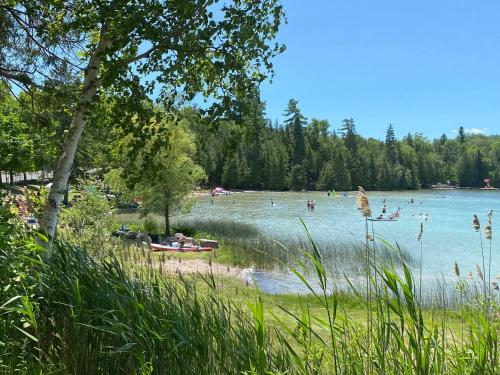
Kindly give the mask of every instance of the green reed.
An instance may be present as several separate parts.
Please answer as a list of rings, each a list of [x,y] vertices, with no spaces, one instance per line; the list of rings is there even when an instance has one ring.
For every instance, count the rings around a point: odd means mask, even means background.
[[[49,250],[38,245],[33,234],[11,223],[12,217],[0,224],[0,373],[120,374],[477,374],[500,374],[498,335],[500,327],[498,306],[492,303],[490,318],[467,296],[459,313],[442,309],[426,310],[419,296],[419,286],[401,250],[375,235],[367,258],[371,272],[366,274],[369,286],[357,285],[349,274],[344,274],[358,307],[354,310],[344,293],[336,291],[327,255],[331,249],[315,241],[306,230],[306,240],[296,240],[301,245],[289,253],[289,268],[312,293],[308,296],[298,296],[295,305],[276,303],[265,295],[252,293],[247,306],[234,296],[228,295],[213,274],[202,275],[204,288],[180,272],[176,275],[164,275],[160,268],[165,256],[151,254],[145,247],[119,246],[112,252],[101,251],[94,258],[80,247],[66,242],[55,242]],[[393,254],[388,261],[383,254],[382,247]],[[445,299],[444,294],[436,293],[436,298]],[[460,336],[457,324],[464,327]],[[280,243],[281,249],[291,244]]]

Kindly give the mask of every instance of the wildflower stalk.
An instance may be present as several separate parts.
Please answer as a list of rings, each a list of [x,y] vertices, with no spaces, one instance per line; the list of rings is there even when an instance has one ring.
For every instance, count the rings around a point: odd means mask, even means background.
[[[363,188],[360,185],[358,188],[358,210],[360,210],[362,215],[365,219],[365,250],[366,272],[366,282],[367,304],[367,327],[368,329],[367,334],[368,338],[367,343],[368,347],[366,352],[368,353],[368,373],[372,373],[371,364],[371,350],[372,328],[371,303],[371,275],[370,262],[369,231],[368,219],[371,218],[371,210],[368,199]]]
[[[483,282],[483,286],[484,302],[485,304],[487,301],[487,294],[486,281],[484,276],[485,270],[485,262],[484,249],[482,235],[480,229],[480,223],[478,217],[474,213],[472,224],[473,230],[479,233],[481,249],[482,261],[482,271],[478,266],[477,268],[480,278]]]
[[[492,248],[492,222],[493,210],[490,210],[489,214],[487,215],[488,217],[488,223],[485,227],[484,233],[485,237],[485,239],[489,241],[489,250],[488,271],[488,306],[487,304],[488,310],[488,318],[490,310],[491,305],[491,270]]]
[[[485,259],[484,252],[483,239],[481,233],[479,233],[480,239],[481,248],[482,260],[482,275],[483,275],[482,279],[483,283],[484,303],[487,303],[488,297],[487,298],[487,293],[486,278],[484,277],[485,271]]]
[[[422,283],[423,263],[423,224],[421,221],[420,226],[420,230],[419,234],[417,238],[420,243],[420,265],[419,284],[419,299],[421,304],[422,302]]]

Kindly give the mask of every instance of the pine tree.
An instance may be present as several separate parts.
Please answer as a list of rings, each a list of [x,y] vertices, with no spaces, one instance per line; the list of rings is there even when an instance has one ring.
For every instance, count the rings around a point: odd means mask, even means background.
[[[306,149],[304,135],[303,130],[303,126],[305,123],[305,117],[301,113],[298,107],[298,100],[290,99],[288,103],[287,108],[284,115],[286,118],[284,122],[289,134],[290,134],[292,146],[291,151],[292,158],[291,163],[292,166],[302,164],[304,160],[305,156]]]
[[[333,162],[331,161],[327,161],[323,166],[319,175],[318,181],[315,187],[319,190],[330,190],[335,189],[335,178]]]
[[[463,127],[464,126],[460,126],[458,130],[458,135],[457,137],[460,143],[460,144],[464,144],[465,140],[465,131]]]
[[[473,155],[472,168],[471,172],[472,176],[471,178],[472,186],[480,187],[484,185],[484,179],[486,176],[486,167],[481,152],[478,148]]]
[[[296,191],[300,191],[306,187],[306,174],[303,166],[299,164],[292,166],[288,176],[288,184],[289,188]]]
[[[343,156],[343,151],[338,151],[336,155],[333,168],[335,185],[334,186],[336,190],[351,190],[351,178],[349,170],[346,165],[346,162]]]
[[[392,124],[389,124],[386,134],[385,145],[387,158],[390,163],[395,163],[397,159],[396,145],[397,143],[395,136],[394,128],[393,128]]]

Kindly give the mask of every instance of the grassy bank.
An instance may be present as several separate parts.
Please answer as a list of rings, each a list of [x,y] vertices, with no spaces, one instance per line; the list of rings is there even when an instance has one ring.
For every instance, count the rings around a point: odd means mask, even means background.
[[[357,290],[358,294],[328,293],[330,283],[323,258],[314,243],[310,242],[311,252],[304,254],[313,265],[314,277],[321,287],[304,296],[269,296],[229,279],[207,274],[192,278],[185,275],[162,275],[150,253],[126,255],[118,251],[93,257],[79,247],[66,243],[55,243],[48,249],[39,246],[32,233],[16,225],[13,217],[2,221],[0,266],[2,286],[0,293],[0,371],[4,373],[123,374],[184,374],[188,373],[231,374],[253,373],[258,374],[404,373],[495,374],[500,370],[498,352],[498,308],[490,301],[473,300],[458,311],[422,308],[413,275],[402,258],[398,260],[403,276],[370,255],[371,267],[366,290]],[[297,262],[290,270],[302,277],[308,267]]]
[[[200,238],[205,236],[219,240],[223,244],[218,254],[218,261],[242,267],[254,267],[267,270],[288,270],[293,263],[298,259],[304,262],[309,262],[308,258],[304,256],[304,252],[312,252],[311,242],[304,236],[299,236],[283,238],[267,236],[257,226],[246,223],[221,219],[215,220],[203,220],[177,220],[173,222],[173,231]],[[341,277],[345,274],[353,276],[363,275],[365,267],[365,246],[364,242],[324,240],[317,243],[329,273],[330,277]],[[142,220],[135,212],[123,212],[116,217],[117,222],[126,224],[137,230],[152,232],[160,230],[163,226],[162,219],[157,216],[151,216]],[[415,259],[402,247],[397,253],[381,242],[376,249],[378,255],[384,263],[396,263],[401,256],[407,264],[416,265]]]

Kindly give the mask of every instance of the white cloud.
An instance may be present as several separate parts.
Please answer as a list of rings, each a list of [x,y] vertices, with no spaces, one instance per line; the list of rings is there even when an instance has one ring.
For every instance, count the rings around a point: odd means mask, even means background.
[[[487,128],[464,128],[464,130],[465,134],[474,135],[483,135],[487,133],[489,129]],[[458,129],[454,129],[453,131],[452,129],[452,133],[458,133]]]
[[[465,128],[464,130],[466,134],[478,135],[479,134],[485,134],[485,133],[487,129],[485,128]]]

